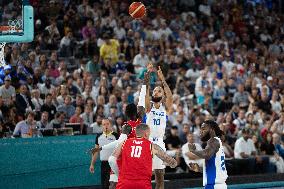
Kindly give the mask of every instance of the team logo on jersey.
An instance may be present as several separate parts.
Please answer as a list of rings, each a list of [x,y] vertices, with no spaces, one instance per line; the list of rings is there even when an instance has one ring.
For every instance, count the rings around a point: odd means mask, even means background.
[[[164,116],[165,114],[164,113],[166,112],[161,112],[153,111],[154,110],[151,111],[153,115],[160,116]]]

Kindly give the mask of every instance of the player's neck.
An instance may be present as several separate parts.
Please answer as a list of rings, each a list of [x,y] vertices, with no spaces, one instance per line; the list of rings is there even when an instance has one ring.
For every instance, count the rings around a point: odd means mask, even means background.
[[[157,109],[159,109],[161,104],[161,102],[156,102],[158,103],[153,103],[153,106]]]

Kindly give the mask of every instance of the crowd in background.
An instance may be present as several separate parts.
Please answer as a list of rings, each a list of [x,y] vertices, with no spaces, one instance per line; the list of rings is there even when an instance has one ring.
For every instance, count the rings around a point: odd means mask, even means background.
[[[283,4],[275,0],[238,0],[223,1],[209,0],[179,0],[143,1],[147,8],[147,15],[141,20],[134,20],[128,14],[129,1],[105,0],[52,0],[43,2],[31,0],[35,13],[35,38],[32,43],[14,44],[7,44],[5,50],[6,66],[2,68],[0,75],[0,97],[1,120],[0,131],[2,138],[10,134],[31,137],[30,128],[64,128],[66,123],[80,123],[82,133],[88,134],[101,133],[101,120],[105,117],[112,119],[114,132],[119,132],[126,118],[124,114],[126,104],[137,103],[140,89],[148,63],[152,63],[156,68],[160,66],[173,93],[174,103],[167,127],[167,136],[165,140],[168,151],[173,151],[189,162],[187,143],[199,143],[199,129],[205,119],[215,119],[225,134],[222,139],[227,158],[244,158],[270,156],[270,161],[275,163],[278,172],[284,172],[284,139],[284,27]],[[10,1],[0,0],[3,6],[1,19],[12,19],[18,4],[17,0]],[[151,88],[158,82],[156,73],[151,74]]]

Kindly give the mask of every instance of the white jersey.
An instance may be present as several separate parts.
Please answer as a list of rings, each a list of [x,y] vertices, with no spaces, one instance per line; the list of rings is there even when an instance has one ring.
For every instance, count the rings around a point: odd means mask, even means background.
[[[224,151],[221,140],[217,137],[214,138],[217,139],[219,141],[220,147],[217,153],[208,160],[205,161],[205,164],[203,168],[203,186],[209,185],[212,186],[222,185],[226,183],[225,182],[228,176],[225,164],[225,156]]]
[[[145,123],[150,127],[150,141],[151,139],[155,141],[155,139],[161,140],[164,136],[168,117],[167,116],[166,110],[164,106],[161,104],[158,110],[153,105],[151,109],[146,115],[144,122]]]

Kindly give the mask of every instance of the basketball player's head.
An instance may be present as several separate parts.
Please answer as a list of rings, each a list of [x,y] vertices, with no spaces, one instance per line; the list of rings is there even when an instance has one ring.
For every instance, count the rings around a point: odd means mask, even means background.
[[[128,118],[132,120],[136,119],[137,117],[137,106],[134,104],[132,103],[127,105],[125,110],[125,114],[127,117]]]
[[[104,118],[102,121],[102,128],[104,133],[108,133],[112,131],[112,124],[110,119]]]
[[[150,133],[150,129],[148,125],[146,124],[142,124],[144,123],[140,124],[136,127],[136,135],[137,137],[141,137],[144,138],[149,139]]]
[[[154,103],[158,103],[161,102],[164,97],[164,91],[162,87],[160,86],[156,86],[153,91],[152,96],[152,100]]]
[[[215,121],[211,120],[207,120],[201,125],[200,134],[201,141],[206,142],[211,138],[215,136],[220,137],[221,137],[222,133],[222,132],[219,127],[217,123]]]

